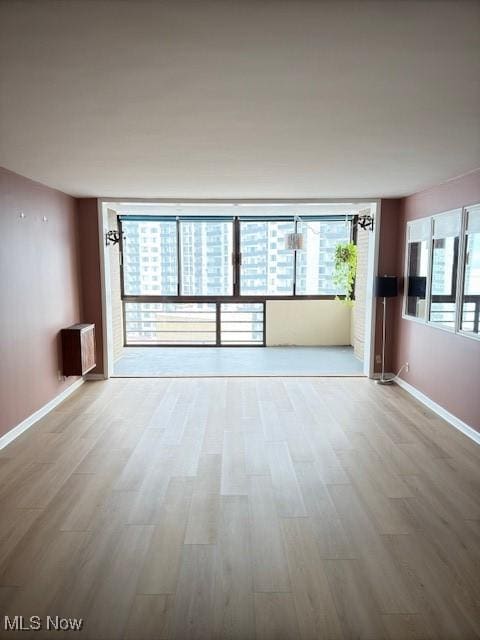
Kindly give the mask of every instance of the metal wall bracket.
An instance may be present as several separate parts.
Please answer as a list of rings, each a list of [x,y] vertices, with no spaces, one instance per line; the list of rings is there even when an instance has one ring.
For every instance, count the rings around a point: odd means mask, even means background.
[[[360,228],[364,230],[373,231],[374,229],[374,218],[370,215],[366,215],[358,216],[357,223]]]
[[[120,241],[120,232],[117,230],[110,230],[105,233],[105,242],[106,246],[115,245],[119,243]],[[122,237],[124,240],[125,236],[123,233]]]

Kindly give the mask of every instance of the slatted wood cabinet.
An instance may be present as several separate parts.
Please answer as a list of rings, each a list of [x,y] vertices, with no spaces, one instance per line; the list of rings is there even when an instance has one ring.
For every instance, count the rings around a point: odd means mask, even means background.
[[[96,366],[95,355],[95,324],[76,324],[62,330],[61,334],[62,338],[63,374],[66,376],[84,375]]]

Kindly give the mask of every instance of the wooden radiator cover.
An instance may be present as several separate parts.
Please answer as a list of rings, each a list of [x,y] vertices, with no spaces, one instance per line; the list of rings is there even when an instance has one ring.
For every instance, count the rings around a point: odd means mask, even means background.
[[[76,324],[61,330],[62,341],[63,375],[70,376],[83,375],[94,368],[96,366],[95,355],[95,324]]]

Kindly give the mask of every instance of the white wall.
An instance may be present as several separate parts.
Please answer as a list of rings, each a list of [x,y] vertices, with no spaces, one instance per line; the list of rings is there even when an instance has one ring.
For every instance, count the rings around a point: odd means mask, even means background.
[[[124,339],[123,332],[123,309],[121,297],[120,266],[120,248],[118,244],[116,245],[110,245],[108,249],[109,253],[110,271],[111,301],[112,318],[113,340],[113,355],[115,360],[122,356]],[[108,208],[108,226],[109,230],[118,229],[118,220],[116,211]]]
[[[311,346],[334,345],[351,345],[351,323],[352,307],[344,302],[333,300],[272,300],[266,302],[266,346],[286,345]]]
[[[353,336],[352,343],[355,355],[362,360],[364,359],[365,341],[365,324],[366,310],[367,288],[369,242],[373,238],[371,232],[357,227],[357,266],[355,286],[355,302],[352,314],[352,332]],[[370,209],[360,211],[360,215],[367,214],[371,214]]]

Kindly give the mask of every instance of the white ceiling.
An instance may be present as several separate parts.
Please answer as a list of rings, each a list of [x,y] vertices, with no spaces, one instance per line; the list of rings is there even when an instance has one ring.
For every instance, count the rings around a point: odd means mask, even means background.
[[[458,0],[332,1],[296,0],[96,1],[3,0],[0,6],[0,165],[76,196],[195,198],[289,198],[402,196],[480,167],[480,2]]]

